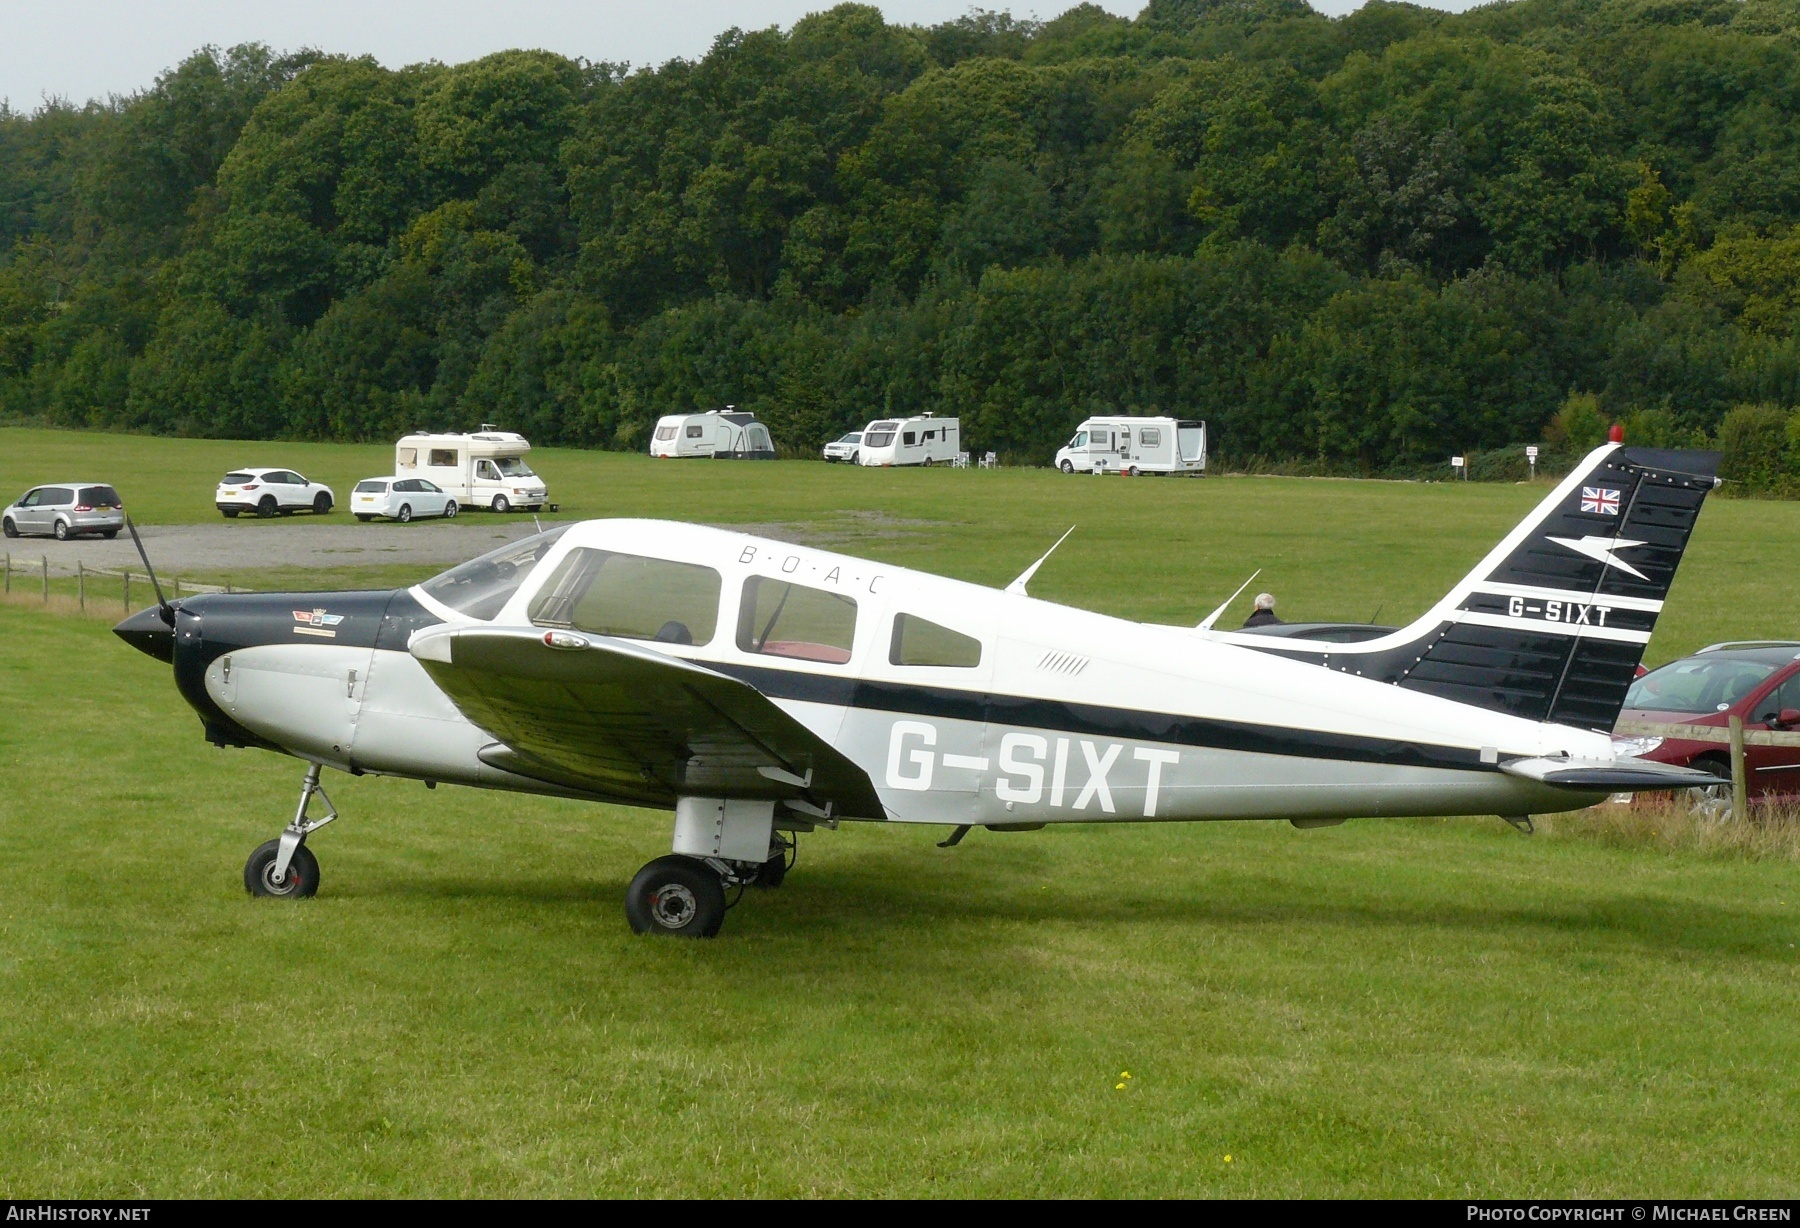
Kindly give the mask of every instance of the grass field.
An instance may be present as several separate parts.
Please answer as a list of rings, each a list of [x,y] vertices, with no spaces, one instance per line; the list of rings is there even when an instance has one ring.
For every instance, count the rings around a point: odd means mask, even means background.
[[[161,665],[118,644],[101,621],[0,604],[0,1196],[334,1194],[1800,1196],[1800,872],[1791,860],[1514,833],[1498,820],[1372,821],[1304,833],[1281,823],[1072,828],[1028,834],[975,833],[955,851],[932,847],[939,831],[853,827],[809,837],[786,887],[748,896],[711,944],[633,938],[619,915],[624,883],[669,840],[661,814],[362,778],[327,782],[346,819],[316,837],[324,891],[302,906],[252,904],[238,881],[243,857],[290,814],[300,771],[292,759],[208,747]],[[580,511],[810,526],[857,551],[991,583],[1006,581],[1073,520],[1082,525],[1033,592],[1134,617],[1194,621],[1259,564],[1289,615],[1410,617],[1451,584],[1541,493],[1521,488],[1234,479],[1193,482],[1064,479],[1044,472],[867,473],[795,463],[725,467],[546,452],[541,466]],[[1790,633],[1800,506],[1719,501],[1708,508],[1652,652],[1666,657],[1710,638]],[[172,506],[188,451],[222,445],[0,431],[0,489],[97,472],[84,447],[115,449],[147,473],[136,507]]]

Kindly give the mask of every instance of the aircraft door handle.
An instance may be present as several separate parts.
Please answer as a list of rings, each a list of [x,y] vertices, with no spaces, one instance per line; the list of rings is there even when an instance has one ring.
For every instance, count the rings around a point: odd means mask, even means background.
[[[347,681],[347,690],[346,695],[347,699],[354,699],[357,679],[357,670],[353,668],[348,670]]]

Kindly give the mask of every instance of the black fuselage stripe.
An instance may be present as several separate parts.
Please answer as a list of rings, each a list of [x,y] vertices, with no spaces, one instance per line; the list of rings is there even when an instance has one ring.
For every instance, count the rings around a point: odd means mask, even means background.
[[[1237,722],[1037,698],[900,683],[850,679],[757,666],[708,662],[707,667],[747,682],[768,697],[978,723],[1042,729],[1072,734],[1260,754],[1455,770],[1498,771],[1497,765],[1482,763],[1479,750],[1424,743]]]

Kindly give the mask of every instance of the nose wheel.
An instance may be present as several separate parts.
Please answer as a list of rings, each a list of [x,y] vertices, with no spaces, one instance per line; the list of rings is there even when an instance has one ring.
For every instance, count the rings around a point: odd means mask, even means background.
[[[263,843],[252,852],[244,867],[244,885],[253,897],[293,899],[309,898],[317,894],[320,878],[318,860],[304,842],[312,833],[339,816],[320,783],[321,770],[319,764],[310,764],[304,777],[299,803],[294,819],[277,838]],[[327,812],[317,819],[309,816],[310,803],[316,794]]]

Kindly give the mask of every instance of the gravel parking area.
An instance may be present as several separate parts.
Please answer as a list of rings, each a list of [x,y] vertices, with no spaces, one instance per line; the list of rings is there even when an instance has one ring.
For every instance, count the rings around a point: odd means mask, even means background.
[[[151,561],[160,575],[243,573],[278,567],[334,567],[408,564],[449,566],[538,531],[531,517],[481,517],[413,524],[274,522],[247,521],[204,525],[142,526],[138,527]],[[63,542],[46,537],[7,539],[0,548],[12,553],[15,567],[28,564],[36,571],[40,558],[48,558],[51,575],[74,575],[78,563],[89,569],[142,571],[142,564],[128,534],[115,539],[85,538]]]

